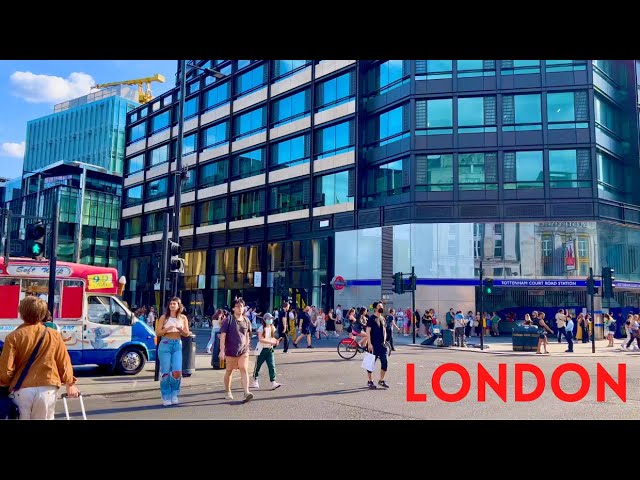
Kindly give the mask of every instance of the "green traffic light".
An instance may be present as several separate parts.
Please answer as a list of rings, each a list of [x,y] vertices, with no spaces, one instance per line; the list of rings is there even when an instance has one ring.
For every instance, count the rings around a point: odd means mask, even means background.
[[[491,288],[487,288],[486,291],[489,295],[490,294],[492,293],[492,289]]]
[[[38,243],[34,243],[36,244],[33,244],[31,250],[34,255],[40,255],[42,252],[42,245]]]

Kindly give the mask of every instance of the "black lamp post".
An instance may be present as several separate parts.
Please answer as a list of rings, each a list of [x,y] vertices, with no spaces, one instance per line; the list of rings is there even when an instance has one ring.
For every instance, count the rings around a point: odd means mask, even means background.
[[[178,82],[179,86],[178,123],[178,140],[176,151],[176,162],[174,190],[174,210],[172,232],[172,241],[179,244],[180,226],[181,192],[182,184],[186,178],[186,171],[183,171],[182,162],[183,151],[184,107],[185,101],[187,68],[201,70],[212,75],[217,79],[222,79],[228,76],[214,69],[197,66],[193,64],[188,64],[186,60],[179,60]],[[173,272],[172,285],[172,296],[178,296],[178,284],[179,272]],[[168,255],[167,249],[163,247],[165,256]]]

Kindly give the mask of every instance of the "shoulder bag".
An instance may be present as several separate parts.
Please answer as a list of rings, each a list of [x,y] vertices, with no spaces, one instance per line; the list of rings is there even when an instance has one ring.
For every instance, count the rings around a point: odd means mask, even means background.
[[[0,419],[19,419],[19,414],[18,407],[13,400],[13,394],[9,392],[9,386],[2,386],[0,389]],[[47,327],[44,327],[44,330],[40,339],[22,372],[14,388],[14,391],[20,389],[23,382],[27,375],[29,370],[35,359],[38,353],[47,331]]]

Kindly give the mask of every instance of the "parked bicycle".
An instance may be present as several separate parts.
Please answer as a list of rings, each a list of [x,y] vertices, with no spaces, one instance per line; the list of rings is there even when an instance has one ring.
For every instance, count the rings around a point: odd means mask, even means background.
[[[366,345],[365,347],[360,346],[356,340],[352,337],[348,337],[343,339],[338,343],[337,350],[340,357],[344,359],[351,359],[359,353],[368,352]],[[392,351],[389,342],[385,342],[385,347],[387,352],[387,356],[390,356]]]

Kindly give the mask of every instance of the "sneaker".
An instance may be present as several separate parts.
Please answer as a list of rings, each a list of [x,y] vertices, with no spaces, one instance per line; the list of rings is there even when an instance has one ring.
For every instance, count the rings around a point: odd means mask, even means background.
[[[179,399],[177,395],[178,394],[173,394],[171,400],[171,404],[179,404]]]
[[[248,402],[254,398],[254,395],[250,392],[244,395],[243,403],[247,403]]]
[[[224,398],[229,400],[233,400],[234,397],[233,396],[231,392],[232,391],[229,391],[225,393],[225,397]]]
[[[306,347],[308,348],[314,348],[314,347],[310,345],[308,346]]]
[[[270,389],[273,390],[274,390],[280,387],[282,385],[274,381],[271,384]]]
[[[298,348],[297,343],[295,342],[293,342],[293,346],[296,348]]]
[[[172,405],[172,401],[169,399],[163,399],[162,401],[162,405],[165,406],[170,406]]]
[[[378,385],[386,389],[390,388],[389,387],[389,386],[384,380],[380,380],[379,382],[378,380]]]
[[[252,383],[251,384],[251,388],[257,389],[261,388],[259,386],[259,383],[257,379],[253,379]]]
[[[374,385],[373,381],[368,381],[367,384],[369,389],[375,389],[377,388],[375,384]]]
[[[565,353],[573,353],[573,350],[565,350]]]

